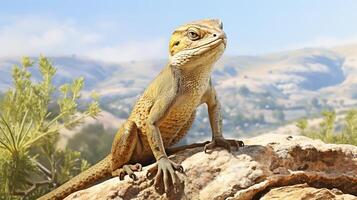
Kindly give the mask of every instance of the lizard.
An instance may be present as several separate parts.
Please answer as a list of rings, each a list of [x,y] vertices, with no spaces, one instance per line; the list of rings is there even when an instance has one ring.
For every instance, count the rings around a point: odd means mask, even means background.
[[[170,147],[175,144],[187,134],[195,118],[196,108],[202,104],[207,104],[209,119],[212,132],[212,140],[203,144],[205,152],[218,146],[231,150],[231,146],[238,148],[244,145],[243,141],[225,139],[222,134],[222,119],[218,97],[211,80],[211,74],[215,63],[221,56],[226,48],[227,40],[222,21],[217,19],[204,19],[185,24],[177,28],[172,34],[169,44],[169,58],[168,63],[137,100],[128,118],[120,127],[113,140],[111,152],[101,161],[49,193],[41,197],[40,200],[51,199],[61,199],[74,192],[83,189],[104,178],[116,176],[122,179],[127,175],[135,180],[136,176],[134,172],[141,170],[141,164],[155,159],[156,163],[148,170],[148,174],[155,174],[153,184],[155,188],[163,185],[166,194],[171,187],[177,187],[180,181],[175,171],[183,173],[182,166],[170,160],[166,152],[170,151]]]

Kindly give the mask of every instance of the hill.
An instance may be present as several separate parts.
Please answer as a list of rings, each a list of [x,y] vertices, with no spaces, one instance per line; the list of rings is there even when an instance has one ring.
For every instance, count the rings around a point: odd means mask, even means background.
[[[222,103],[225,133],[231,136],[238,137],[248,134],[255,134],[272,129],[304,116],[315,116],[323,110],[333,108],[340,111],[356,106],[357,100],[357,44],[352,44],[329,49],[318,48],[302,49],[259,56],[238,56],[224,57],[217,63],[212,77]],[[56,57],[50,58],[59,71],[54,81],[57,86],[82,75],[85,79],[84,98],[95,89],[101,96],[101,102],[103,109],[121,119],[127,117],[137,97],[166,64],[165,60],[134,61],[125,63],[105,63],[86,59],[74,56],[69,57]],[[206,133],[209,133],[207,113],[204,106],[198,109],[197,118],[190,136],[183,142],[190,142],[202,140],[211,137]],[[16,64],[15,60],[0,60],[0,91],[5,91],[11,84],[11,65]],[[39,78],[38,74],[34,73],[34,79]],[[112,124],[116,127],[117,123]]]

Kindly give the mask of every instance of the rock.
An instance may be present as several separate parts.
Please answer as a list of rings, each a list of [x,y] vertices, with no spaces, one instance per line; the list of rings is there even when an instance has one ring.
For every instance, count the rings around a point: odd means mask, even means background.
[[[261,200],[275,199],[294,200],[307,200],[305,199],[314,200],[336,199],[339,200],[355,200],[356,196],[351,195],[347,194],[343,194],[340,190],[334,189],[330,190],[325,188],[317,189],[319,188],[310,187],[306,184],[300,184],[296,185],[290,186],[285,186],[272,189],[261,198]]]
[[[213,199],[217,200],[224,199],[288,199],[357,199],[357,147],[352,145],[325,144],[319,140],[314,140],[301,136],[293,136],[273,134],[268,134],[244,140],[246,146],[230,153],[218,147],[208,154],[203,153],[200,147],[182,151],[170,157],[176,162],[181,163],[185,170],[185,175],[179,174],[180,179],[184,181],[178,193],[171,192],[167,195],[151,187],[152,182],[146,178],[146,172],[149,167],[144,167],[142,172],[137,173],[138,181],[133,181],[127,176],[122,182],[117,178],[113,178],[90,188],[74,193],[66,198],[67,200],[74,199],[189,199]]]

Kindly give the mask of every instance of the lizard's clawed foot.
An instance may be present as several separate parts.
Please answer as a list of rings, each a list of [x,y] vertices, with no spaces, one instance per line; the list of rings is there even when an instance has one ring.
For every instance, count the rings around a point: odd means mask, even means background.
[[[152,175],[156,173],[154,180],[154,186],[157,191],[160,191],[160,188],[161,190],[163,185],[165,193],[169,193],[170,185],[172,182],[171,186],[173,186],[174,191],[177,192],[179,187],[180,181],[180,180],[175,171],[177,171],[181,173],[184,173],[184,168],[180,165],[175,163],[168,158],[166,157],[162,157],[157,161],[153,167],[149,169],[147,173],[147,177],[151,179]]]
[[[123,180],[126,175],[128,175],[131,179],[136,180],[138,179],[134,173],[142,170],[142,167],[140,163],[135,163],[137,164],[131,165],[133,164],[123,165],[123,167],[116,170],[112,172],[113,177],[114,176],[118,176],[120,180]]]
[[[214,137],[212,141],[204,146],[204,151],[206,154],[208,149],[213,149],[213,148],[218,146],[222,147],[226,149],[230,152],[231,152],[231,148],[232,146],[237,148],[238,151],[239,147],[243,147],[244,145],[243,141],[227,139],[225,139],[222,137]]]

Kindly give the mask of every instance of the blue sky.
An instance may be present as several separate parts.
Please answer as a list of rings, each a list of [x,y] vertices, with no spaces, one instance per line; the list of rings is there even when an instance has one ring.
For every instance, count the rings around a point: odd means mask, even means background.
[[[59,1],[37,0],[24,0],[20,1],[2,1],[0,8],[0,57],[15,57],[23,55],[35,56],[41,53],[49,56],[70,55],[74,54],[112,62],[160,58],[167,58],[167,45],[171,32],[178,26],[186,22],[203,18],[220,18],[224,23],[224,28],[228,37],[227,55],[255,55],[306,47],[328,47],[357,42],[357,1],[351,0],[301,0],[297,1],[277,0],[265,1],[261,0],[239,1],[191,1],[182,0],[178,1],[155,1],[151,0],[143,1],[102,1],[63,0]]]

